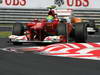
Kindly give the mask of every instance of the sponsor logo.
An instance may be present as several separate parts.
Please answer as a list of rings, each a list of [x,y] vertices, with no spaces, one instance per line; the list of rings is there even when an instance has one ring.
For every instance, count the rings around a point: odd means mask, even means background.
[[[59,6],[59,7],[63,5],[64,4],[64,0],[55,0],[54,3],[55,4]]]
[[[66,5],[68,7],[74,7],[72,6],[76,7],[80,7],[83,6],[84,7],[88,7],[90,3],[89,0],[55,0],[54,3],[55,4],[59,6],[60,8],[62,5]]]
[[[4,0],[4,4],[8,6],[25,6],[27,4],[27,0]]]

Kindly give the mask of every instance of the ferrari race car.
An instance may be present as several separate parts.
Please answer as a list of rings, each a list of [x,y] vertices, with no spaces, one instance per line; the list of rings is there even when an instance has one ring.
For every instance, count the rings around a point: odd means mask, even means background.
[[[95,34],[93,33],[98,32],[98,28],[96,27],[95,22],[94,20],[89,20],[89,24],[87,26],[87,30],[88,34]]]
[[[13,26],[12,34],[13,35],[9,36],[10,42],[11,42],[15,45],[25,43],[34,43],[38,42],[47,43],[51,43],[66,42],[72,42],[70,41],[79,42],[86,42],[87,38],[87,27],[88,23],[82,22],[80,18],[76,18],[76,17],[69,19],[68,16],[65,16],[61,18],[57,16],[59,15],[56,13],[55,15],[55,13],[51,8],[48,12],[48,18],[44,18],[40,20],[36,19],[35,19],[31,22],[29,22],[25,24],[17,23],[14,25]],[[70,19],[70,23],[69,21]]]

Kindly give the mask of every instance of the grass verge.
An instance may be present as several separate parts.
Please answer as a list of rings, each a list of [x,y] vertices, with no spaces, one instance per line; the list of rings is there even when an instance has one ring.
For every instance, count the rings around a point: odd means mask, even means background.
[[[13,26],[15,24],[0,24],[0,26]]]
[[[0,32],[0,38],[6,38],[11,35],[11,32]]]

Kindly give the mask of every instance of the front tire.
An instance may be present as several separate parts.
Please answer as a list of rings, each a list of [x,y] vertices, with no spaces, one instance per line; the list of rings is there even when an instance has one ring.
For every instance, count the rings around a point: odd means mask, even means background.
[[[57,29],[57,35],[63,35],[64,36],[66,41],[64,42],[67,42],[68,33],[67,32],[67,25],[62,22],[58,24]]]
[[[24,35],[24,25],[20,23],[15,23],[17,24],[13,25],[12,35],[15,35],[20,36]],[[22,42],[12,42],[14,46],[15,45],[22,45]]]
[[[24,35],[24,28],[23,24],[17,23],[14,25],[13,26],[12,35],[18,35],[19,36]]]

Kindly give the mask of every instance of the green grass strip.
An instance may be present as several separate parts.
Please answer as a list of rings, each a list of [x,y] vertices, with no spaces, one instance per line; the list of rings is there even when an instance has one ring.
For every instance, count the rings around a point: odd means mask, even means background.
[[[15,24],[0,24],[0,26],[13,26]]]
[[[11,32],[0,32],[0,38],[6,38],[11,35]]]

